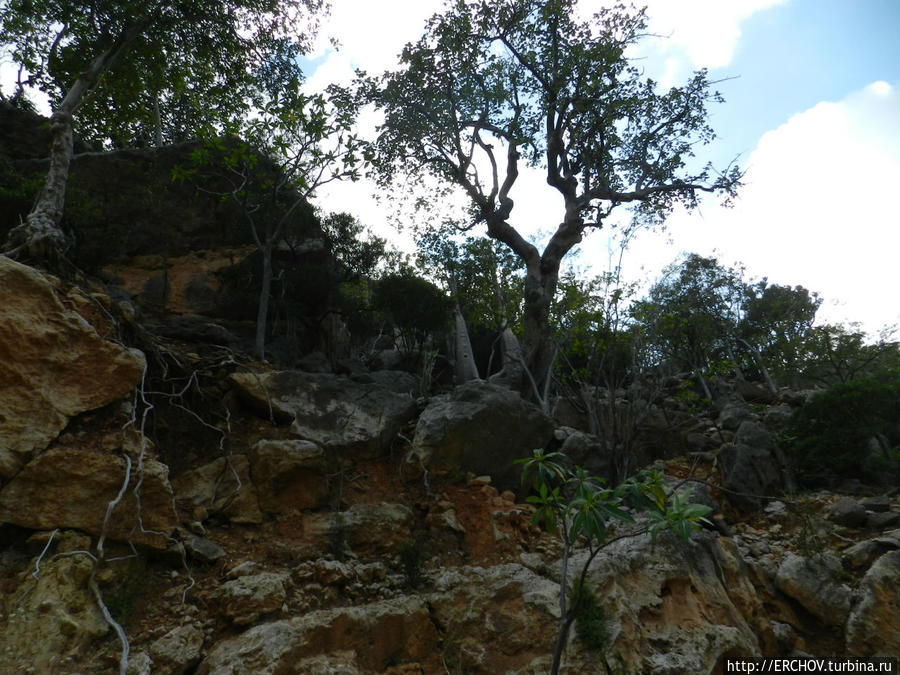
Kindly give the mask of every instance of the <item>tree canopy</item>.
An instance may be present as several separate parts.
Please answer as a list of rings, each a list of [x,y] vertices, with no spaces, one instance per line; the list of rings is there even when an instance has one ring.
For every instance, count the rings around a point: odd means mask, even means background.
[[[164,142],[176,142],[195,137],[199,129],[232,127],[245,119],[248,112],[283,91],[293,91],[303,76],[296,58],[305,51],[317,13],[322,9],[322,0],[181,0],[163,3],[156,0],[116,0],[100,3],[89,0],[12,0],[0,12],[0,40],[9,48],[13,61],[24,69],[18,86],[44,92],[56,110],[74,83],[99,55],[109,52],[112,59],[79,107],[76,129],[87,140],[116,145],[149,145],[159,136]]]
[[[457,0],[429,21],[424,37],[403,49],[400,69],[369,81],[368,97],[386,114],[377,143],[376,165],[385,183],[398,174],[430,174],[445,185],[461,187],[471,202],[472,219],[467,228],[484,223],[488,236],[509,246],[524,266],[524,338],[528,367],[541,384],[546,382],[554,355],[549,335],[549,314],[563,257],[582,240],[585,231],[602,227],[612,211],[622,204],[632,204],[634,217],[644,222],[659,222],[678,204],[693,208],[701,191],[733,196],[742,175],[736,166],[717,173],[711,166],[697,167],[693,159],[696,148],[711,141],[715,135],[707,120],[709,104],[722,100],[702,70],[685,84],[660,93],[657,83],[647,78],[626,58],[626,49],[638,41],[645,27],[644,13],[606,7],[589,21],[577,19],[575,0],[505,0],[490,3]],[[521,162],[543,169],[548,185],[562,198],[561,220],[541,252],[515,225],[513,196]]]

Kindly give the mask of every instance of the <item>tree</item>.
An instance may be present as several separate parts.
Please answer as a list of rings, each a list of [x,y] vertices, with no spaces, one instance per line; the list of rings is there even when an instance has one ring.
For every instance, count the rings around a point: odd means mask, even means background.
[[[765,279],[747,287],[747,295],[743,303],[743,315],[737,328],[737,335],[740,342],[749,349],[758,367],[774,393],[775,387],[769,374],[770,367],[779,378],[790,378],[794,385],[802,367],[804,345],[808,341],[816,313],[822,301],[817,295],[800,286],[769,285]]]
[[[148,117],[151,99],[154,119],[161,100],[189,99],[191,111],[207,110],[199,119],[222,125],[239,120],[283,85],[299,82],[301,73],[295,61],[304,43],[290,37],[300,14],[321,8],[320,0],[179,0],[171,3],[158,0],[121,0],[99,3],[88,0],[11,0],[0,12],[0,42],[9,48],[14,61],[30,73],[25,85],[43,90],[52,102],[50,164],[44,185],[27,221],[10,233],[7,250],[17,256],[46,261],[55,259],[66,249],[66,238],[59,225],[63,212],[76,113],[83,111],[84,126],[97,140],[112,137],[122,132],[133,138]]]
[[[539,449],[533,452],[533,457],[515,461],[522,466],[522,483],[530,483],[534,493],[525,500],[536,507],[532,522],[536,525],[541,524],[560,538],[563,552],[560,573],[560,609],[559,628],[554,647],[551,675],[559,673],[569,630],[577,617],[580,604],[584,601],[586,576],[591,564],[600,552],[612,542],[649,533],[653,537],[667,529],[686,541],[712,509],[706,505],[688,502],[689,491],[677,489],[667,490],[661,472],[652,472],[623,482],[613,489],[604,486],[601,479],[590,475],[581,467],[566,468],[562,463],[567,459],[562,453],[546,453]],[[609,522],[616,521],[634,524],[635,518],[624,508],[626,500],[634,511],[648,511],[647,526],[634,528],[614,537],[609,538]],[[569,603],[569,565],[572,552],[580,540],[587,547],[588,555],[573,586]]]
[[[632,204],[635,219],[658,223],[678,204],[693,209],[701,191],[733,196],[741,176],[736,166],[716,174],[711,167],[692,167],[695,148],[712,140],[715,134],[707,122],[707,105],[722,100],[703,70],[684,85],[660,94],[654,81],[644,78],[625,56],[626,48],[638,41],[645,26],[644,13],[606,8],[586,23],[575,18],[575,0],[455,0],[444,14],[430,19],[424,37],[403,49],[401,69],[371,81],[367,96],[386,114],[377,143],[378,173],[386,183],[399,172],[409,175],[431,174],[445,186],[461,187],[470,200],[473,218],[467,229],[484,223],[487,235],[509,247],[525,267],[523,322],[525,360],[541,392],[547,383],[554,351],[550,335],[549,313],[563,258],[590,230],[600,229],[613,210],[623,204]],[[514,192],[521,161],[544,170],[548,184],[562,199],[561,221],[541,252],[513,222]]]
[[[239,205],[262,258],[262,272],[256,324],[255,350],[259,358],[265,358],[266,331],[273,274],[272,254],[285,235],[286,227],[298,209],[305,206],[318,188],[332,181],[346,179],[357,180],[363,161],[363,143],[350,131],[355,110],[341,90],[333,87],[328,95],[305,96],[300,91],[289,91],[267,103],[246,130],[247,141],[234,143],[222,158],[224,178],[231,182],[231,190],[223,195]],[[261,186],[254,185],[261,150],[276,162],[277,170],[274,175],[264,178]],[[209,142],[222,152],[226,149],[220,138]],[[324,241],[316,244],[324,248]]]
[[[706,380],[707,375],[719,371],[724,367],[740,370],[734,351],[734,339],[746,288],[737,271],[722,267],[716,259],[690,254],[681,263],[668,266],[661,279],[651,287],[647,298],[636,303],[632,310],[633,317],[641,325],[656,349],[658,362],[667,362],[692,373],[710,401],[712,397]]]

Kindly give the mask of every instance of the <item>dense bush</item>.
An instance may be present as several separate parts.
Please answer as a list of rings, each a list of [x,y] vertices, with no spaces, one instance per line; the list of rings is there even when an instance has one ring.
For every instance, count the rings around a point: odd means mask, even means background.
[[[448,328],[450,306],[448,297],[438,287],[422,278],[407,274],[393,274],[384,277],[375,282],[372,305],[387,319],[399,338],[401,347],[409,350],[422,348],[429,337],[436,337]]]
[[[806,485],[832,484],[845,478],[856,478],[869,481],[897,481],[900,476],[900,373],[895,372],[878,378],[860,379],[838,384],[812,398],[795,412],[784,437],[799,479]]]

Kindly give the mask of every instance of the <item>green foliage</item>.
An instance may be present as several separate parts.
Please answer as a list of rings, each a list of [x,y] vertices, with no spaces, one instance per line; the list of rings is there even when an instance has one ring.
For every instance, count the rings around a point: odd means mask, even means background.
[[[564,454],[536,449],[530,458],[523,458],[514,462],[522,466],[521,477],[523,485],[530,485],[536,493],[525,499],[536,507],[532,522],[558,535],[564,548],[560,578],[561,619],[550,673],[558,673],[563,649],[569,629],[576,619],[585,587],[584,582],[589,567],[596,556],[608,543],[608,523],[613,520],[632,524],[635,519],[625,508],[626,501],[633,511],[649,511],[650,525],[616,537],[635,536],[648,532],[655,538],[662,530],[669,530],[685,540],[699,527],[699,523],[711,509],[704,505],[688,503],[686,491],[677,492],[672,497],[667,490],[662,472],[653,471],[627,479],[614,488],[604,487],[602,479],[589,475],[582,467],[567,468]],[[568,589],[568,564],[572,549],[580,539],[590,552],[575,583],[575,603],[566,604]],[[585,622],[595,643],[602,642],[602,631],[598,627],[595,608]]]
[[[607,623],[605,611],[595,593],[586,583],[582,582],[574,587],[570,592],[570,605],[575,608],[576,620],[575,626],[577,636],[588,649],[601,650],[607,646]]]
[[[126,49],[105,73],[100,84],[79,111],[78,128],[84,138],[119,146],[152,144],[157,125],[166,143],[196,138],[205,129],[235,129],[246,120],[250,111],[303,79],[297,57],[307,48],[307,35],[297,36],[297,26],[310,33],[314,31],[313,15],[323,6],[319,0],[198,0],[176,3],[160,3],[149,0],[121,0],[99,3],[88,0],[10,0],[0,11],[0,41],[9,48],[13,61],[24,66],[29,75],[26,86],[46,92],[55,106],[94,59],[124,40]]]
[[[810,399],[795,412],[784,435],[784,440],[799,479],[807,485],[833,484],[849,477],[878,482],[899,480],[900,474],[900,372],[886,373],[880,378],[865,378],[837,384]],[[889,445],[888,452],[872,451],[870,441],[879,436]]]
[[[447,329],[449,317],[449,302],[447,297],[438,287],[422,278],[407,274],[390,274],[376,281],[373,286],[373,307],[384,315],[399,335],[401,345],[408,351],[423,347],[429,338],[438,336]]]

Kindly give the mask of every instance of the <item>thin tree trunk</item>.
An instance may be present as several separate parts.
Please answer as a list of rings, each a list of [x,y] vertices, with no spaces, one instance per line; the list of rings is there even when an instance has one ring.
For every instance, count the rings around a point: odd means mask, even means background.
[[[455,375],[456,385],[473,380],[479,379],[479,377],[465,320],[457,303],[454,308],[454,335],[455,357]]]
[[[159,98],[157,94],[154,94],[153,100],[154,114],[154,126],[155,144],[157,148],[162,147],[164,143],[163,139],[161,117],[160,111]]]
[[[260,248],[263,262],[261,286],[256,323],[255,350],[257,355],[262,361],[265,357],[265,343],[269,302],[272,279],[272,254],[273,244],[269,239],[264,246]]]

